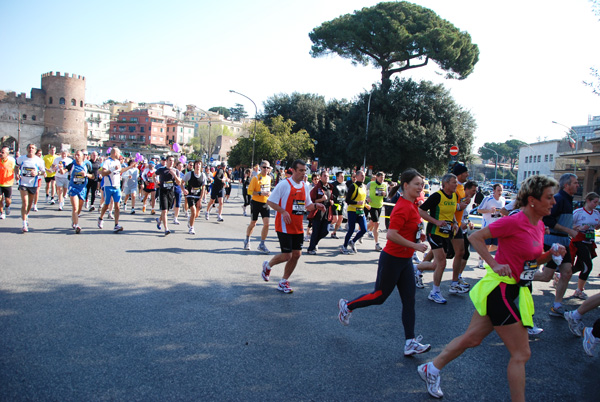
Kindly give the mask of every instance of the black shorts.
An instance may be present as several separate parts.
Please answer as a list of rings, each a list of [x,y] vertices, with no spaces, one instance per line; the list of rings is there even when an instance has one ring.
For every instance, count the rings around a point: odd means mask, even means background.
[[[572,259],[570,253],[570,248],[569,246],[565,246],[566,250],[566,254],[563,258],[563,263],[572,263]],[[546,263],[545,267],[552,269],[556,269],[558,267],[557,266],[552,259],[547,263]],[[550,250],[551,246],[552,245],[548,245],[544,244],[544,252]]]
[[[518,306],[514,301],[518,298],[520,285],[514,284],[512,285],[501,283],[487,296],[487,316],[491,319],[493,326],[500,326],[513,324],[521,321],[521,318]]]
[[[443,249],[446,254],[448,251],[448,245],[450,241],[450,237],[442,237],[438,235],[428,233],[427,236],[427,241],[428,241],[430,245],[432,250],[439,249]]]
[[[269,218],[270,216],[270,208],[267,203],[263,203],[253,200],[252,200],[250,205],[251,205],[252,222],[253,221],[257,221],[259,214],[263,219],[265,218]]]
[[[146,187],[144,187],[143,190],[146,194],[147,193],[155,192],[157,190],[154,188],[150,189]]]
[[[378,222],[381,214],[382,208],[374,208],[372,207],[369,211],[370,218],[372,222]]]
[[[230,195],[231,193],[231,188],[232,190],[231,186],[227,186],[229,187],[226,187],[225,191],[226,195]]]
[[[36,194],[38,187],[33,187],[23,186],[21,185],[17,188],[22,191],[26,191],[31,194]]]
[[[167,190],[163,189],[163,190],[159,192],[159,202],[160,210],[168,210],[172,209],[175,199],[175,195],[173,190]]]
[[[186,198],[187,206],[190,207],[195,206],[200,200],[200,198],[198,196],[197,198],[192,196],[187,196]]]
[[[335,216],[342,216],[343,214],[343,204],[334,204],[332,207],[332,215]],[[338,205],[339,207],[339,208],[337,207]]]
[[[12,186],[9,186],[5,187],[0,187],[0,196],[4,196],[5,199],[10,199],[12,195]]]
[[[282,253],[290,253],[294,250],[302,250],[302,246],[304,238],[304,233],[298,234],[292,234],[277,232],[281,250]]]
[[[498,246],[498,239],[496,238],[487,238],[489,239],[485,239],[485,244],[489,246],[492,245]]]
[[[212,200],[216,200],[219,198],[223,198],[225,194],[225,193],[224,189],[216,190],[213,186],[213,188],[211,191],[211,198]]]
[[[55,181],[55,177],[53,176],[51,177],[46,177],[44,178],[46,183],[50,183],[51,181]]]

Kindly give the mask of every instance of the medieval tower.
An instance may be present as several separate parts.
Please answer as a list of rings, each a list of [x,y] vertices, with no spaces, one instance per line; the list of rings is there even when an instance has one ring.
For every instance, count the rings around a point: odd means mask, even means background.
[[[42,75],[41,82],[41,88],[45,96],[44,131],[41,137],[41,146],[44,151],[48,149],[48,145],[54,145],[59,151],[64,144],[71,149],[85,149],[87,142],[85,127],[85,77],[73,74],[69,77],[69,73],[51,72]]]

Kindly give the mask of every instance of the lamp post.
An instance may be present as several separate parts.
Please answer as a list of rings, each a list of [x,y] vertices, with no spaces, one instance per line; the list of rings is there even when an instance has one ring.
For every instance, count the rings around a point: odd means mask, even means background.
[[[571,140],[575,142],[575,153],[577,153],[578,149],[578,143],[577,139],[578,135],[572,128],[560,123],[556,122],[557,121],[552,121],[553,124],[556,124],[565,128],[568,130],[567,135],[567,137]],[[576,176],[577,166],[577,161],[578,160],[574,159],[574,173]],[[574,134],[573,138],[569,133]]]
[[[251,166],[254,166],[254,162],[255,144],[256,133],[257,125],[257,107],[255,103],[252,99],[245,95],[241,93],[237,92],[233,90],[230,90],[229,92],[237,94],[246,98],[252,102],[255,107],[255,118],[254,131],[253,140],[252,155],[252,159]]]
[[[498,154],[495,150],[485,147],[486,146],[481,146],[481,148],[486,149],[495,153],[496,155],[495,173],[495,179],[493,180],[497,180],[497,176],[498,158]]]
[[[370,112],[370,107],[372,95],[375,88],[374,84],[371,91],[369,95],[368,103],[367,116],[366,122],[365,143],[365,152],[364,157],[363,166],[365,170],[365,174],[367,174],[366,155],[367,155],[368,143],[367,141],[368,137],[369,122]]]

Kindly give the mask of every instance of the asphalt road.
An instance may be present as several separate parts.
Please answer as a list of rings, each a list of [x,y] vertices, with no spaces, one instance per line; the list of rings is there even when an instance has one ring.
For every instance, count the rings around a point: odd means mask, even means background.
[[[122,215],[123,233],[113,234],[109,220],[102,231],[96,228],[97,213],[83,213],[81,235],[70,229],[70,208],[62,212],[41,202],[39,212],[30,214],[30,233],[22,234],[16,199],[10,216],[0,223],[0,400],[5,401],[163,401],[168,400],[215,401],[423,401],[431,399],[416,371],[418,365],[433,358],[448,342],[465,330],[474,310],[468,296],[447,296],[448,305],[438,305],[426,300],[433,276],[425,274],[426,290],[417,290],[417,332],[433,347],[429,353],[408,359],[403,356],[404,335],[401,322],[401,302],[395,293],[383,305],[355,311],[347,328],[337,321],[337,301],[372,291],[379,257],[372,240],[365,239],[357,255],[341,255],[336,252],[342,240],[323,239],[317,256],[303,255],[290,282],[296,292],[284,295],[275,289],[283,267],[274,267],[271,282],[265,283],[259,274],[265,255],[241,250],[248,219],[241,216],[241,199],[233,199],[225,205],[224,222],[200,220],[196,226],[197,236],[188,235],[185,223],[167,237],[157,230],[150,214]],[[547,316],[554,292],[546,283],[534,284],[535,320],[546,332],[531,341],[532,357],[527,366],[527,398],[534,401],[598,400],[600,359],[585,356],[579,339],[570,334],[565,320]],[[509,356],[499,338],[493,333],[477,348],[468,351],[443,370],[441,384],[446,400],[510,400],[505,372]],[[600,286],[597,266],[588,284],[588,294],[599,293]],[[466,278],[472,284],[483,275],[483,270],[468,268]],[[279,250],[273,230],[266,244],[273,252]],[[598,308],[583,319],[589,325],[600,316]],[[441,287],[446,296],[451,274],[447,272]],[[568,297],[566,306],[576,308],[582,301]],[[567,296],[576,288],[573,280]]]

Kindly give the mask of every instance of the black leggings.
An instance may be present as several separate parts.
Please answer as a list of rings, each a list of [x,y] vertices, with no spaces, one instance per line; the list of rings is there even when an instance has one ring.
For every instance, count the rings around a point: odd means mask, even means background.
[[[91,193],[91,201],[90,206],[94,204],[95,200],[98,183],[97,181],[93,180],[88,180],[87,187],[86,200],[86,202]]]
[[[403,305],[402,310],[402,320],[406,339],[411,339],[415,337],[414,331],[415,321],[415,284],[412,258],[401,258],[392,256],[384,251],[382,251],[379,258],[377,278],[374,292],[363,295],[347,303],[348,308],[350,311],[372,305],[382,305],[395,288],[397,287]]]
[[[597,319],[593,325],[592,330],[592,335],[597,338],[600,338],[600,319]]]
[[[579,279],[586,281],[588,278],[593,266],[591,252],[593,245],[589,243],[579,242],[574,242],[577,249],[576,262],[573,268],[573,272],[580,271]]]

